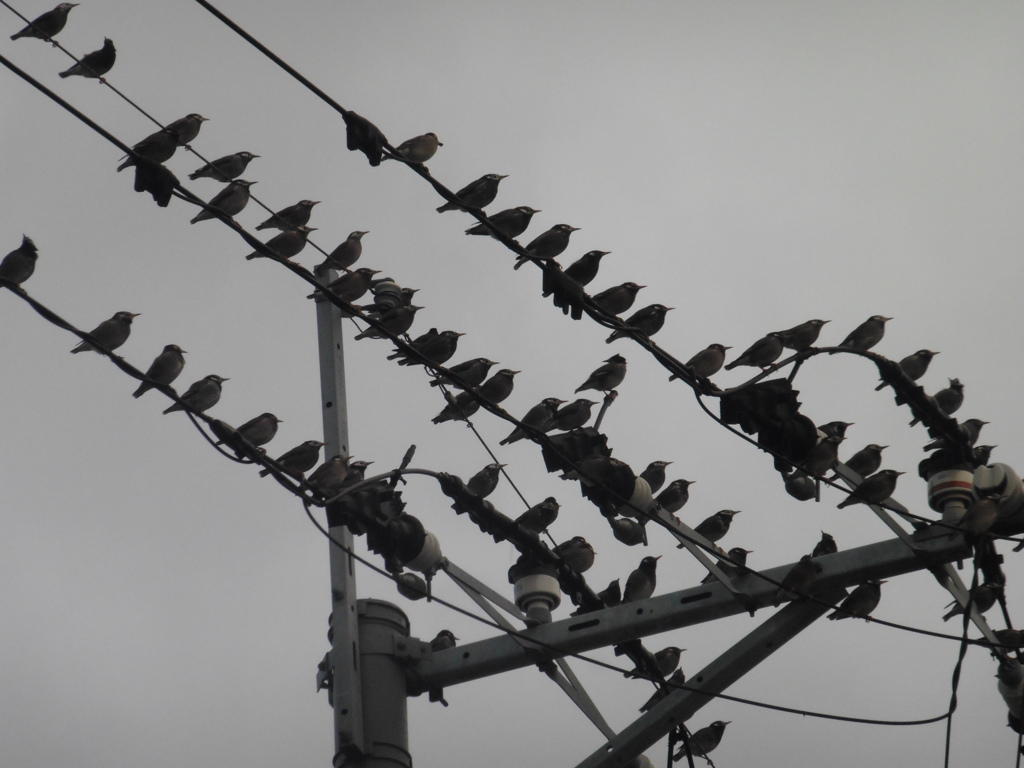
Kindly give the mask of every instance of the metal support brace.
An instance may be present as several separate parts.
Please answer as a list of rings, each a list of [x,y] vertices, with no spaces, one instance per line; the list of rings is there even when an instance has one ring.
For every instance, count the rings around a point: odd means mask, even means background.
[[[687,689],[675,689],[646,713],[579,764],[576,768],[620,768],[629,764],[637,755],[683,723],[713,698],[713,694],[721,693],[828,611],[828,607],[812,602],[794,602],[782,609],[720,656],[697,675],[686,682]],[[844,589],[820,593],[820,597],[829,602],[838,602],[846,594]]]
[[[696,540],[702,541],[709,547],[714,545],[693,529],[676,519],[669,513],[659,508],[653,516],[671,526],[667,530],[676,538],[682,548],[687,549],[694,558],[720,581],[727,589],[738,597],[746,597],[745,593],[733,585],[732,580],[715,562],[711,560],[704,550],[692,542]]]
[[[518,620],[525,622],[525,616],[515,604],[445,558],[439,568],[444,572],[472,596],[473,591],[485,598]]]

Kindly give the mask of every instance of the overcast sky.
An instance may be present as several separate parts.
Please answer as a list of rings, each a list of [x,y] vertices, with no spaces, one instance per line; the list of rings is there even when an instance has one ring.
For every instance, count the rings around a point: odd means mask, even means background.
[[[1024,184],[1024,9],[1012,2],[411,3],[222,0],[218,6],[339,101],[374,121],[393,143],[432,130],[445,142],[429,169],[453,190],[486,173],[508,174],[490,211],[525,204],[542,210],[521,242],[562,221],[578,228],[563,263],[593,249],[609,250],[593,292],[630,279],[646,286],[637,303],[675,306],[656,341],[683,360],[713,341],[742,349],[765,333],[817,317],[831,320],[820,341],[834,345],[870,314],[894,317],[876,351],[896,359],[923,347],[942,351],[921,383],[933,392],[957,376],[967,385],[962,416],[988,420],[981,442],[998,445],[993,458],[1023,468],[1019,302]],[[3,403],[0,407],[0,763],[6,766],[328,766],[333,750],[330,707],[314,690],[316,666],[327,649],[328,547],[291,496],[252,469],[223,461],[158,392],[132,400],[136,384],[99,355],[69,355],[77,339],[41,319],[16,297],[0,292]],[[442,202],[425,182],[395,162],[374,168],[345,148],[342,118],[192,1],[82,0],[58,40],[80,55],[113,38],[119,55],[109,81],[164,123],[195,111],[209,118],[193,146],[209,159],[244,149],[259,155],[245,175],[274,210],[306,198],[324,201],[313,211],[314,241],[330,251],[352,230],[368,230],[362,262],[420,290],[416,333],[432,326],[466,332],[453,362],[482,355],[523,372],[505,407],[519,416],[544,397],[566,398],[613,351],[629,359],[629,373],[603,425],[617,456],[639,469],[654,459],[672,460],[669,475],[697,481],[682,518],[693,525],[722,507],[743,510],[722,545],[748,547],[755,569],[793,562],[829,530],[843,549],[892,535],[865,507],[837,510],[840,493],[826,490],[820,505],[786,496],[769,457],[716,426],[643,350],[586,320],[574,324],[541,298],[536,269],[512,270],[513,257],[495,242],[463,235],[471,217],[433,211]],[[5,69],[0,80],[0,256],[32,236],[41,256],[27,291],[86,331],[119,310],[141,313],[121,354],[143,370],[166,343],[189,351],[179,387],[213,372],[230,379],[213,414],[235,425],[268,410],[284,420],[271,454],[321,434],[314,311],[307,286],[273,262],[244,260],[246,243],[217,221],[188,225],[196,210],[178,199],[162,210],[115,171],[121,152]],[[903,721],[945,711],[958,644],[861,622],[818,622],[728,691],[739,696],[833,714]],[[446,690],[450,707],[410,700],[410,746],[418,767],[574,765],[603,744],[601,736],[542,673],[532,668]],[[429,421],[445,404],[421,369],[395,367],[385,341],[346,342],[352,454],[388,470],[416,443],[415,466],[470,476],[490,460],[469,429]],[[869,728],[713,701],[689,722],[732,721],[714,760],[718,766],[941,765],[945,727]],[[927,434],[883,391],[868,361],[846,355],[813,359],[796,379],[804,412],[817,422],[852,421],[843,456],[871,442],[889,445],[885,465],[905,472],[896,497],[916,513],[929,514],[917,466]],[[599,553],[587,580],[597,589],[630,572],[645,554],[661,555],[659,593],[696,585],[705,572],[655,531],[648,549],[621,546],[575,487],[545,473],[538,448],[520,441],[497,454],[532,504],[552,494],[563,504],[555,539],[586,535]],[[1013,766],[1016,747],[988,654],[968,652],[952,734],[952,765]],[[131,145],[156,128],[108,89],[81,78],[58,79],[71,60],[39,40],[8,40],[24,23],[3,8],[2,53]],[[454,515],[432,481],[414,477],[404,491],[409,510],[437,534],[447,557],[503,593],[515,554]],[[925,573],[886,583],[877,617],[941,632],[948,595]],[[648,647],[684,646],[683,667],[692,675],[771,614],[768,610],[649,639]],[[439,606],[405,602],[387,580],[360,570],[359,595],[399,602],[424,640],[449,627],[465,643],[494,632]],[[576,661],[573,665],[615,730],[631,723],[651,686]],[[1004,545],[1010,614],[1020,619],[1021,558]],[[492,448],[511,427],[485,413],[474,421]],[[504,479],[491,500],[511,516],[524,508]],[[181,150],[168,164],[182,180],[202,162]],[[250,230],[268,215],[253,203],[236,218]],[[30,19],[53,6],[50,0],[15,4]],[[209,199],[220,185],[203,178],[186,186]],[[718,375],[722,387],[742,383],[751,368]],[[437,593],[472,608],[442,577]],[[309,248],[295,260],[312,268],[318,255]],[[663,765],[663,743],[647,752]]]

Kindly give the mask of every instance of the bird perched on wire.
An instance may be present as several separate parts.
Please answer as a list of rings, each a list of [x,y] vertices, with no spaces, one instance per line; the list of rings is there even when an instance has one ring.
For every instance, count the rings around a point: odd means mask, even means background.
[[[663,327],[667,312],[673,309],[660,304],[653,304],[639,310],[624,321],[626,326],[648,337],[652,336]],[[606,339],[606,343],[611,343],[617,339],[626,337],[631,334],[626,330],[616,330]]]
[[[11,36],[11,40],[22,38],[34,38],[44,40],[50,40],[65,27],[69,13],[79,3],[61,3],[54,8],[40,15],[20,31]]]
[[[160,384],[167,385],[171,384],[182,371],[185,363],[184,355],[185,351],[175,344],[168,344],[154,360],[146,372],[146,377]],[[143,381],[133,394],[133,398],[138,398],[155,386],[149,381]]]
[[[209,178],[224,182],[232,180],[242,175],[251,161],[259,156],[247,151],[242,151],[221,157],[204,165],[189,175],[189,179],[194,180],[201,178]]]
[[[277,212],[257,226],[255,230],[261,230],[273,228],[285,231],[308,223],[311,216],[312,208],[320,202],[304,199]]]
[[[385,330],[396,336],[400,335],[408,331],[414,321],[415,313],[424,308],[416,305],[402,305],[374,317]],[[384,332],[375,327],[371,326],[353,338],[357,340],[365,338],[385,338]]]
[[[486,174],[462,188],[454,194],[458,202],[447,202],[436,209],[439,213],[452,210],[465,210],[469,208],[481,209],[492,203],[497,194],[499,182],[508,175]]]
[[[692,356],[685,366],[689,368],[698,376],[707,378],[715,374],[723,367],[726,351],[732,347],[714,343]]]
[[[885,330],[885,323],[893,319],[875,314],[855,328],[838,346],[842,348],[863,351],[871,349],[883,338]]]
[[[665,483],[666,477],[666,468],[673,462],[660,460],[656,460],[649,463],[647,467],[638,475],[647,482],[652,493],[657,493]]]
[[[837,545],[833,537],[822,530],[821,538],[814,548],[811,554],[812,558],[833,554],[838,551]]]
[[[97,343],[107,351],[112,351],[125,343],[130,335],[132,320],[140,314],[123,311],[119,311],[93,329],[90,333]],[[70,351],[76,353],[98,350],[89,342],[84,340]]]
[[[314,440],[309,440],[287,451],[276,459],[276,463],[280,465],[285,473],[297,480],[301,479],[303,475],[317,464],[321,447],[325,445],[322,441]],[[264,477],[272,472],[268,468],[259,472],[260,477]]]
[[[498,404],[504,401],[512,393],[514,386],[514,376],[521,372],[509,369],[501,369],[489,379],[488,379],[479,387],[478,391],[479,395],[494,404]]]
[[[720,744],[723,735],[726,727],[732,721],[714,721],[710,725],[695,732],[689,737],[689,751],[684,744],[673,756],[673,760],[677,761],[687,754],[705,757]]]
[[[872,474],[878,470],[881,464],[881,452],[889,446],[883,446],[876,444],[868,444],[845,461],[845,466],[863,478]],[[831,479],[837,479],[838,474]]]
[[[616,354],[606,360],[604,364],[593,371],[585,382],[575,390],[575,394],[585,390],[595,390],[607,393],[619,386],[626,376],[627,362],[623,355]]]
[[[724,366],[727,371],[739,366],[749,366],[764,369],[776,361],[781,355],[784,348],[781,334],[777,332],[771,332],[752,344],[735,360]]]
[[[439,424],[447,421],[458,420],[466,420],[480,409],[480,403],[468,392],[462,392],[455,396],[445,393],[448,399],[448,403],[442,411],[432,419],[432,423]]]
[[[854,423],[839,421],[833,421],[818,426],[817,428],[823,435],[833,437],[840,441],[845,439],[847,428],[854,425]]]
[[[219,217],[210,208],[216,209],[228,217],[232,217],[244,210],[250,199],[250,186],[256,183],[241,179],[237,179],[229,183],[208,202],[208,208],[203,209],[191,220],[191,224],[206,220],[214,219]]]
[[[950,416],[959,410],[963,402],[964,396],[964,386],[959,379],[953,378],[949,380],[949,386],[935,393],[931,400],[945,416]],[[915,417],[909,425],[913,426],[920,422],[920,419]]]
[[[958,432],[964,440],[969,446],[973,446],[979,437],[982,427],[989,423],[979,419],[973,418],[960,423],[958,427]],[[938,438],[925,445],[924,450],[927,451],[944,448],[953,447],[951,443],[944,438]]]
[[[683,479],[678,479],[671,482],[656,498],[656,502],[667,512],[671,514],[680,510],[689,501],[689,486],[696,482]]]
[[[539,235],[526,246],[525,251],[532,258],[538,260],[549,260],[557,257],[567,248],[571,234],[580,229],[566,224],[558,224]],[[530,259],[525,256],[518,256],[513,269],[518,269]]]
[[[344,489],[350,457],[346,457],[339,454],[332,457],[311,473],[307,479],[307,484],[314,490],[318,492],[324,497],[329,499],[337,495]]]
[[[347,238],[329,254],[328,259],[337,269],[348,269],[360,258],[362,251],[362,245],[361,241],[362,237],[370,233],[367,231],[354,231],[349,234]]]
[[[727,510],[722,510],[707,518],[695,527],[695,531],[712,543],[717,542],[727,534],[730,528],[732,520],[735,515],[741,512],[737,510]]]
[[[567,431],[584,426],[590,418],[593,406],[597,404],[596,402],[585,398],[578,399],[561,407],[553,417],[553,428],[562,431]]]
[[[281,421],[273,413],[265,412],[241,425],[236,431],[242,437],[254,446],[259,447],[271,441],[278,431],[278,425]]]
[[[582,573],[588,570],[593,565],[596,553],[592,546],[581,536],[576,536],[569,540],[561,543],[554,548],[554,552],[563,559],[567,566],[578,573]]]
[[[556,398],[547,398],[531,408],[520,421],[523,426],[545,433],[554,429],[554,419],[559,407],[566,401]],[[521,428],[517,426],[506,438],[500,441],[500,445],[506,445],[522,439],[527,436],[527,432]]]
[[[808,596],[808,591],[816,579],[818,574],[823,570],[822,566],[814,561],[811,555],[804,555],[797,563],[793,565],[783,578],[781,585],[776,592],[773,601],[773,606],[778,606],[787,593],[794,595],[798,598]]]
[[[23,239],[20,246],[6,255],[0,265],[0,279],[6,280],[15,285],[23,284],[33,273],[37,264],[38,250],[31,238],[23,234]]]
[[[115,169],[119,172],[134,165],[140,157],[155,163],[162,163],[171,158],[179,145],[178,136],[172,129],[165,128],[146,137],[132,147],[132,153]]]
[[[615,607],[621,603],[621,588],[619,579],[615,579],[609,583],[605,589],[597,593],[598,598],[600,599],[605,607]]]
[[[747,574],[748,570],[745,566],[748,555],[753,552],[740,547],[733,547],[727,553],[728,561],[720,557],[719,558],[718,568],[729,578],[734,578]],[[718,577],[713,573],[709,572],[701,582],[702,584],[717,581]]]
[[[829,322],[828,320],[812,319],[783,331],[778,332],[784,347],[798,352],[807,351],[817,340],[823,325]]]
[[[398,159],[413,163],[423,163],[432,158],[443,144],[433,132],[428,133],[414,137],[403,142],[395,148],[396,158],[386,154],[382,160]]]
[[[564,271],[564,275],[575,282],[580,286],[586,286],[597,276],[601,259],[610,252],[591,250],[570,265]],[[544,296],[550,295],[551,290],[545,289]]]
[[[375,462],[358,460],[348,463],[348,471],[342,486],[346,488],[361,482],[365,479],[365,473],[367,468]]]
[[[641,561],[638,567],[632,571],[627,579],[622,598],[622,603],[644,600],[652,596],[657,584],[656,572],[659,556],[646,556]]]
[[[339,299],[348,303],[353,303],[365,295],[369,288],[374,275],[381,271],[364,267],[350,272],[346,272],[326,286],[326,290]],[[322,292],[318,291],[306,297],[322,301]]]
[[[677,669],[666,681],[668,688],[660,687],[640,708],[640,712],[647,712],[664,699],[672,692],[685,684],[685,674],[682,669]]]
[[[864,479],[859,485],[854,488],[849,496],[837,505],[837,508],[843,508],[857,504],[881,504],[892,496],[896,487],[898,476],[905,473],[889,469],[884,469]]]
[[[629,310],[634,304],[638,291],[646,287],[632,282],[626,282],[602,291],[592,297],[593,303],[608,314],[617,316]]]
[[[668,646],[658,651],[653,655],[653,659],[658,672],[663,678],[674,672],[679,665],[681,654],[685,649],[674,646]],[[646,678],[650,676],[650,672],[642,666],[638,666],[629,672],[623,673],[623,676],[631,679],[642,678]]]
[[[926,349],[922,349],[909,355],[900,360],[899,366],[905,375],[913,381],[920,379],[926,372],[933,357],[940,353]],[[879,391],[889,384],[883,380],[874,390]]]
[[[195,382],[179,397],[180,403],[174,403],[162,412],[166,414],[176,411],[189,410],[196,413],[202,413],[215,405],[220,399],[222,392],[222,384],[229,379],[215,375],[209,375]]]
[[[958,521],[957,526],[965,532],[976,535],[980,535],[988,531],[998,520],[1001,501],[1006,497],[1002,496],[989,496],[983,498],[975,499],[962,518]]]
[[[466,484],[467,489],[473,494],[480,498],[484,498],[492,493],[495,489],[500,478],[501,470],[505,465],[497,463],[489,464],[472,476]]]
[[[303,225],[283,231],[265,243],[266,248],[280,259],[287,260],[298,254],[305,248],[309,234],[317,229]],[[245,257],[248,260],[265,257],[260,251],[254,251]]]
[[[991,582],[985,582],[970,589],[970,595],[973,606],[979,613],[984,613],[994,605],[1002,590],[1001,585]],[[952,610],[942,617],[946,622],[953,617],[964,613],[964,606],[954,600]]]
[[[166,126],[166,129],[177,137],[179,146],[186,146],[197,137],[200,131],[202,123],[209,119],[197,113],[190,113],[184,117],[177,119]]]
[[[491,224],[503,234],[511,238],[518,237],[527,229],[534,214],[541,212],[528,206],[521,206],[501,211],[489,217]],[[466,235],[484,235],[493,236],[490,229],[481,222],[466,230]]]
[[[487,376],[491,368],[498,363],[487,358],[480,357],[465,361],[449,368],[450,372],[459,378],[441,376],[430,382],[430,386],[435,387],[443,384],[453,386],[460,389],[470,388],[479,386]]]
[[[535,533],[540,534],[550,526],[557,518],[560,506],[555,498],[549,496],[541,502],[531,507],[514,521],[522,527]]]
[[[828,620],[839,620],[849,618],[865,618],[876,608],[880,601],[880,586],[886,581],[873,579],[859,585],[842,601],[837,610],[828,615]]]
[[[89,78],[100,79],[113,67],[116,59],[116,50],[113,43],[109,38],[105,38],[103,45],[100,49],[86,54],[77,62],[68,69],[59,73],[60,78],[72,76],[81,76]]]
[[[443,364],[455,354],[459,338],[465,334],[449,330],[438,332],[436,328],[431,328],[427,333],[423,334],[412,341],[410,345],[416,352],[432,363],[439,365]],[[399,365],[409,366],[423,364],[417,358],[410,356],[403,350],[397,350],[388,356],[388,360],[398,360]]]
[[[832,470],[838,460],[838,446],[842,439],[834,436],[827,436],[818,440],[809,453],[803,460],[802,469],[809,475],[815,477],[823,477]]]

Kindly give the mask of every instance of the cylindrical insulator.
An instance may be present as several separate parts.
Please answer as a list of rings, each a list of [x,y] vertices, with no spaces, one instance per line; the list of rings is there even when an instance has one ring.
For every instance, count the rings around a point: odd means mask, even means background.
[[[928,478],[928,503],[933,510],[943,513],[944,522],[956,522],[963,514],[972,502],[973,474],[966,470],[946,470],[935,474]],[[950,520],[946,520],[946,508],[948,504],[951,508],[949,513],[954,516],[959,509],[959,515]]]
[[[649,483],[641,477],[637,477],[634,484],[633,493],[628,502],[620,506],[616,511],[619,514],[635,518],[643,518],[643,513],[650,510],[654,503],[653,495]]]
[[[431,531],[425,531],[425,535],[422,548],[416,556],[404,564],[410,569],[424,573],[432,571],[441,563],[443,556],[439,542],[436,536]]]
[[[997,686],[1006,703],[1011,714],[1019,720],[1024,712],[1024,674],[1020,662],[1014,659],[1007,659],[1000,662],[997,673],[998,682]]]
[[[533,626],[551,621],[551,611],[559,606],[561,599],[561,595],[557,578],[549,573],[539,572],[520,576],[514,583],[514,599],[517,606],[526,613],[527,624]]]
[[[979,497],[988,496],[1000,496],[999,509],[999,519],[1003,520],[1018,514],[1024,507],[1024,484],[1019,476],[1012,467],[1001,463],[997,463],[990,466],[983,466],[975,469],[973,479],[975,496]]]

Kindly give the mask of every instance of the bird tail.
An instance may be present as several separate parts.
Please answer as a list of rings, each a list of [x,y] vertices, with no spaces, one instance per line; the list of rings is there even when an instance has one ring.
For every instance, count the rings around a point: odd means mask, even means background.
[[[59,77],[63,78],[67,78],[71,74],[70,71],[59,72]]]
[[[188,178],[191,180],[195,180],[199,178],[200,178],[200,172],[198,171],[193,173],[189,174]]]
[[[875,391],[879,391],[886,387],[888,383],[884,382],[883,382],[876,386]]]
[[[254,228],[258,231],[271,228],[272,225],[268,223],[264,222]]]
[[[733,370],[739,363],[739,361],[734,361],[730,363],[729,363],[724,366],[725,370]]]
[[[132,395],[136,399],[140,397],[151,388],[150,385],[144,382],[139,387]]]
[[[529,259],[523,256],[519,256],[515,265],[514,266],[514,270],[520,269]]]
[[[261,256],[259,254],[255,252],[246,256],[246,260],[252,260]],[[358,336],[355,338],[359,338]]]

